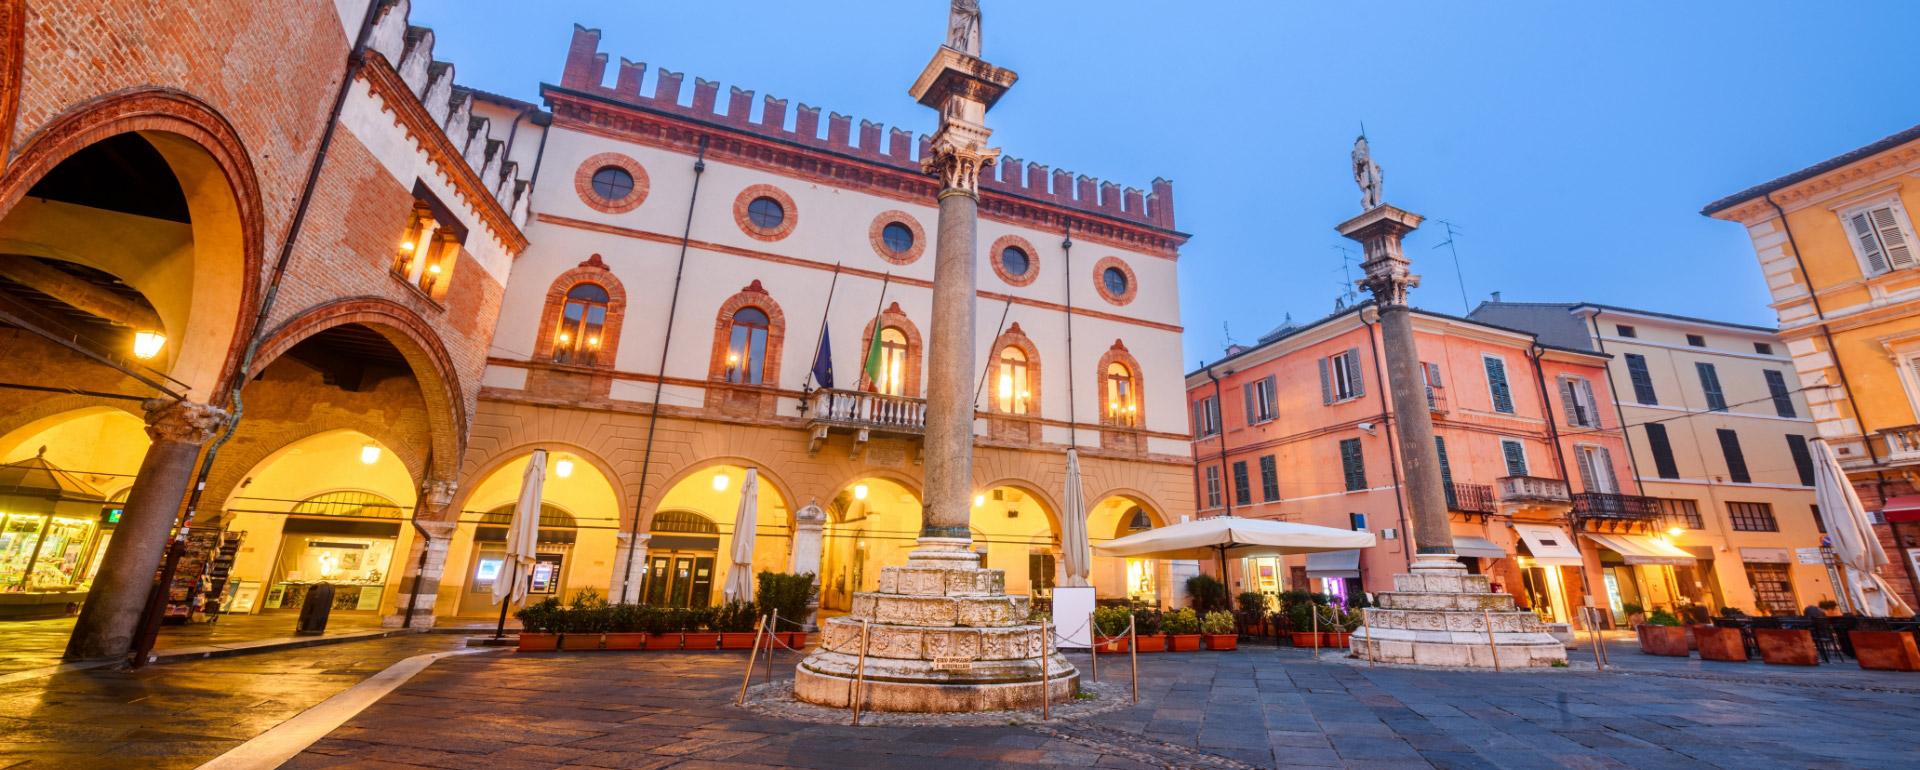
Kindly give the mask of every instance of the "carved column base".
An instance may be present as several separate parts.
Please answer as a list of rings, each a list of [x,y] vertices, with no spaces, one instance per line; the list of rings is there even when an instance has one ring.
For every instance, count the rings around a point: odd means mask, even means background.
[[[1414,573],[1395,575],[1395,591],[1377,594],[1377,607],[1365,609],[1366,625],[1351,635],[1352,655],[1379,662],[1446,667],[1494,668],[1511,669],[1549,666],[1566,663],[1566,647],[1551,635],[1535,613],[1518,608],[1511,594],[1491,592],[1487,575],[1469,575],[1443,565],[1459,563],[1451,555],[1430,554],[1437,566],[1420,572],[1421,562],[1416,560]]]

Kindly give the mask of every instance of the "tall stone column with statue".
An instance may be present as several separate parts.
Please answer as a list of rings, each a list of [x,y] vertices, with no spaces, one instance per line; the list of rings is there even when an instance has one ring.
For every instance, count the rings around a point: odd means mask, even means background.
[[[1017,74],[982,61],[980,10],[975,0],[954,0],[949,19],[947,40],[912,86],[911,96],[939,113],[940,123],[923,163],[926,171],[939,179],[932,324],[928,345],[923,528],[906,566],[882,568],[877,591],[854,593],[850,614],[823,623],[821,646],[797,667],[793,690],[801,701],[833,706],[850,706],[863,649],[866,664],[861,708],[888,711],[942,712],[1032,708],[1046,698],[1056,702],[1072,699],[1079,676],[1046,638],[1046,629],[1029,621],[1029,598],[1007,595],[1003,570],[983,569],[971,545],[972,454],[974,413],[976,232],[980,174],[997,160],[998,150],[986,146],[991,132],[984,124],[985,113],[1016,80]]]
[[[1362,214],[1337,226],[1340,234],[1363,244],[1365,276],[1357,283],[1372,294],[1379,313],[1394,428],[1401,459],[1403,484],[1412,519],[1415,556],[1409,573],[1394,575],[1395,591],[1378,594],[1376,607],[1365,610],[1366,626],[1352,635],[1353,654],[1378,661],[1443,666],[1496,667],[1517,668],[1552,665],[1567,660],[1564,646],[1548,634],[1536,614],[1517,607],[1512,595],[1492,592],[1487,575],[1470,575],[1455,553],[1440,462],[1407,295],[1419,282],[1402,250],[1402,238],[1421,224],[1423,217],[1383,202],[1382,175],[1363,133],[1352,152],[1354,177],[1362,192]]]

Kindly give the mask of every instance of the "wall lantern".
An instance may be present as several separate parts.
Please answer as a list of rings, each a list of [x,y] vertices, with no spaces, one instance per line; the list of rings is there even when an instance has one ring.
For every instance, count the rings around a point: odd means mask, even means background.
[[[370,465],[376,463],[380,459],[382,451],[381,447],[374,443],[365,443],[360,450],[360,460],[363,464]]]
[[[724,492],[728,488],[730,481],[729,477],[725,472],[715,473],[712,482],[712,487],[715,492]]]
[[[555,474],[558,478],[569,478],[574,469],[574,463],[572,459],[563,456],[557,459],[554,466]]]
[[[133,351],[136,358],[144,360],[156,357],[162,350],[166,341],[166,336],[161,331],[147,330],[141,330],[136,332],[134,339]]]

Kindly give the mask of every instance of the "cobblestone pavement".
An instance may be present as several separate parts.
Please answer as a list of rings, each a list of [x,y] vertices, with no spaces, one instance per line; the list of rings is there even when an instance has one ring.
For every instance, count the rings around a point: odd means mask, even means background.
[[[433,633],[153,666],[137,671],[104,668],[67,672],[0,686],[0,768],[121,769],[193,768],[408,656],[460,647],[463,637]]]
[[[76,620],[71,617],[57,619],[0,621],[0,674],[61,664],[61,657]],[[163,626],[155,650],[213,645],[248,640],[292,636],[297,618],[292,614],[274,613],[270,614],[224,616],[217,623],[174,626]],[[326,631],[329,636],[362,632],[380,628],[380,618],[374,614],[343,614],[331,617]]]
[[[1779,673],[1760,664],[1724,670],[1690,661],[1661,662],[1620,646],[1613,657],[1624,671],[1602,674],[1574,669],[1504,674],[1375,667],[1290,649],[1244,648],[1239,652],[1141,656],[1142,703],[1083,721],[985,727],[819,725],[787,721],[732,707],[745,657],[737,654],[557,653],[478,656],[443,660],[290,762],[288,768],[374,767],[605,768],[956,768],[1046,765],[1129,768],[1220,767],[1658,768],[1663,767],[1911,767],[1911,714],[1920,704],[1920,677],[1860,672],[1848,665]],[[784,657],[775,675],[789,677],[794,659]],[[1103,666],[1106,679],[1124,675],[1124,668]]]

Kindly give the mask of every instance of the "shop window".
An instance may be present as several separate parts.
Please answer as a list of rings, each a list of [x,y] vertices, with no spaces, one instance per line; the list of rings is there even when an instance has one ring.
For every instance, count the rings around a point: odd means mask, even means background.
[[[1744,562],[1743,567],[1746,572],[1760,611],[1768,615],[1794,615],[1798,613],[1798,601],[1794,592],[1788,565],[1775,563]]]

